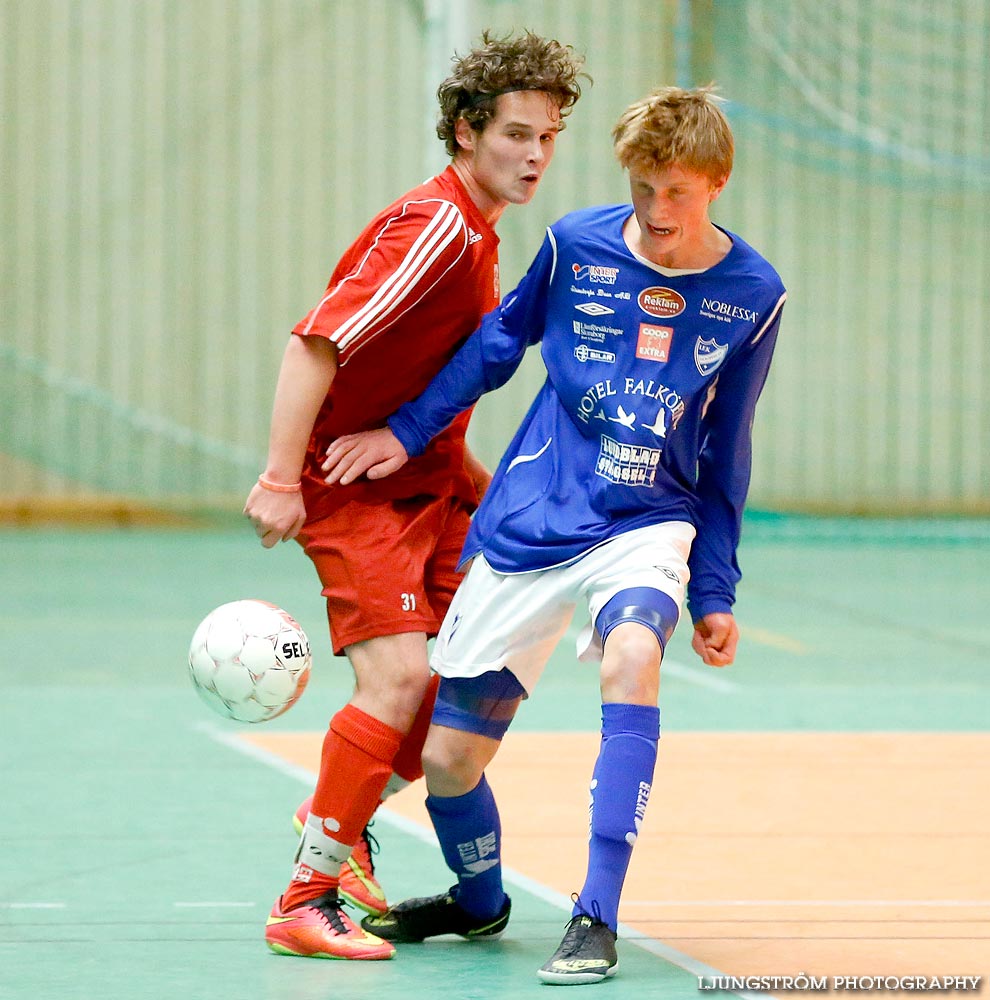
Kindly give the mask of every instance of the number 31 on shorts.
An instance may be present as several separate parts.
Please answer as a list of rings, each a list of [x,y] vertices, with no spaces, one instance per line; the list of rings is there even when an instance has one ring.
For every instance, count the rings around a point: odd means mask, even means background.
[[[413,593],[403,592],[401,595],[401,604],[402,610],[408,612],[416,610],[416,595]]]

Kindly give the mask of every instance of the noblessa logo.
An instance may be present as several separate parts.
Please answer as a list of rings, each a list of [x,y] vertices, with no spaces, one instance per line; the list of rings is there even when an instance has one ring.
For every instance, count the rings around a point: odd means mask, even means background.
[[[703,297],[700,311],[701,315],[709,316],[713,315],[717,318],[724,319],[741,319],[751,322],[756,322],[758,316],[757,312],[748,308]]]
[[[618,268],[590,265],[583,265],[575,263],[571,267],[577,281],[587,278],[592,283],[614,285],[620,272]]]
[[[662,318],[669,318],[680,314],[685,308],[686,304],[684,298],[675,290],[659,286],[651,286],[640,292],[637,300],[641,309],[651,315]]]

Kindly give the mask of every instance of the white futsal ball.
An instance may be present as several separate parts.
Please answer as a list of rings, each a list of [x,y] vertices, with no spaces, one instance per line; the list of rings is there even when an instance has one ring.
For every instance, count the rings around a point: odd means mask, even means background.
[[[196,691],[208,706],[222,716],[243,722],[256,723],[273,719],[288,710],[301,696],[308,682],[311,668],[311,650],[305,631],[287,612],[267,602],[250,599],[225,604],[211,611],[195,630],[189,650],[189,671]]]

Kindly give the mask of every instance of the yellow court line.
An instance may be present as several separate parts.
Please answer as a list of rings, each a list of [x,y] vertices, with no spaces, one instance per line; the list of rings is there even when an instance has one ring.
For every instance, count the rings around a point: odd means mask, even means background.
[[[807,655],[810,651],[809,647],[800,641],[779,633],[757,627],[739,625],[740,635],[754,642],[797,655]]]

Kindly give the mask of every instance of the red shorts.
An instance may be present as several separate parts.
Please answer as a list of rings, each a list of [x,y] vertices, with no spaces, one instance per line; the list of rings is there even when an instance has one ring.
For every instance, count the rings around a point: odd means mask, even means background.
[[[372,638],[409,632],[436,635],[462,576],[456,570],[473,507],[456,498],[417,497],[410,499],[347,503],[329,517],[307,523],[297,538],[316,568],[323,586],[334,654],[341,655],[346,646]]]

